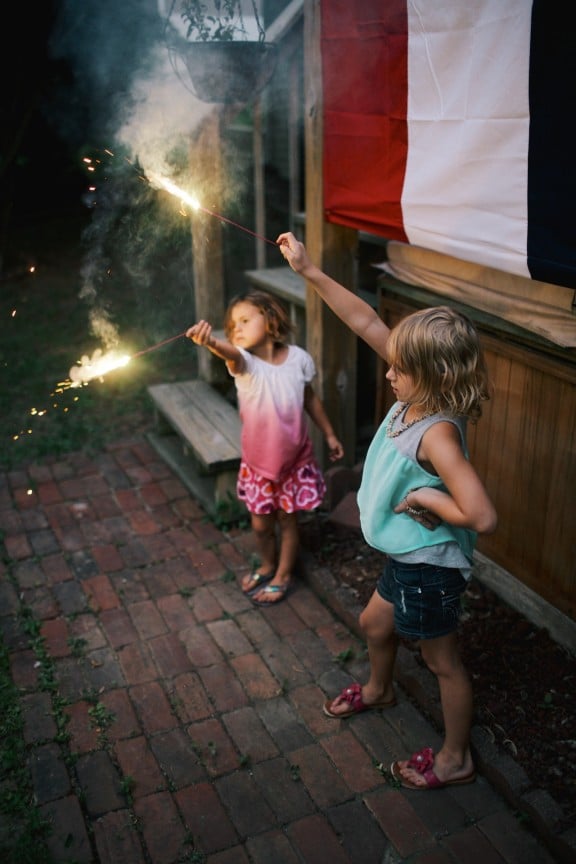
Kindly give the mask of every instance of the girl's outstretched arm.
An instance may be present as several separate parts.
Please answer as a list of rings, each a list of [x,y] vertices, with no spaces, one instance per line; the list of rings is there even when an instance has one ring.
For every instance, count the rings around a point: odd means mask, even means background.
[[[224,360],[232,373],[236,374],[242,371],[244,363],[241,353],[236,347],[226,340],[217,339],[213,334],[213,328],[206,320],[201,320],[186,330],[186,337],[191,339],[196,344],[205,347],[216,356]]]
[[[282,254],[293,270],[311,283],[316,291],[337,316],[345,323],[382,358],[386,359],[385,349],[390,330],[371,306],[355,294],[328,276],[310,261],[304,246],[290,231],[279,235],[277,242]]]

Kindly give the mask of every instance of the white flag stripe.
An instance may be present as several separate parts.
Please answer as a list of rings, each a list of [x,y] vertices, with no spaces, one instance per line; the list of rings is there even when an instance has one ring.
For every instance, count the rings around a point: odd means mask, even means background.
[[[401,203],[405,230],[410,243],[527,276],[527,200],[529,115],[528,86],[532,3],[528,0],[475,0],[471,2],[448,0],[408,0],[408,156]]]

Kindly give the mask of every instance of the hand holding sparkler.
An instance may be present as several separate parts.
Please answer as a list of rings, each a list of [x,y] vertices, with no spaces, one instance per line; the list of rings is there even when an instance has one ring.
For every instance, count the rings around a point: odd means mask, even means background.
[[[213,329],[211,324],[205,320],[201,320],[187,329],[185,335],[192,340],[195,344],[205,347],[213,354],[226,362],[232,369],[232,365],[239,369],[243,362],[241,354],[235,346],[227,340],[219,339],[213,336]]]
[[[302,276],[304,270],[312,265],[307,253],[305,246],[290,232],[286,232],[279,235],[276,242],[284,258],[295,272]]]
[[[211,324],[205,320],[201,320],[186,330],[186,337],[192,340],[195,344],[210,348],[215,341],[212,336],[213,329]]]

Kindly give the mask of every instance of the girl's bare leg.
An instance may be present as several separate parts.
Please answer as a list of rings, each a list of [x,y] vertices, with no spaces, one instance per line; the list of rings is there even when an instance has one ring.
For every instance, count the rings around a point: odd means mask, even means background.
[[[276,529],[276,513],[263,515],[251,514],[251,525],[256,539],[257,549],[257,553],[260,560],[260,565],[256,568],[256,572],[263,574],[267,574],[276,571],[276,556],[277,552]],[[243,590],[248,590],[251,580],[251,574],[246,574],[242,581],[242,586]]]
[[[394,700],[393,674],[398,642],[394,627],[394,606],[385,600],[375,591],[360,616],[360,624],[366,640],[370,664],[369,680],[362,688],[362,698],[365,705],[381,702],[388,702]],[[337,696],[329,706],[331,712],[335,715],[349,711],[349,703]]]
[[[280,553],[275,577],[272,584],[286,584],[292,578],[298,555],[300,543],[299,530],[296,512],[289,513],[279,510],[277,514],[280,531]]]
[[[287,586],[292,578],[299,550],[299,531],[297,519],[297,513],[288,514],[283,511],[277,511],[276,515],[280,533],[279,555],[275,575],[268,586]],[[263,601],[270,604],[280,601],[285,596],[281,593],[272,594],[263,590],[252,595],[255,601]]]
[[[445,737],[442,747],[435,755],[433,771],[442,782],[468,777],[473,771],[474,767],[470,749],[470,732],[473,714],[473,695],[469,677],[460,657],[457,642],[457,634],[454,632],[445,636],[420,642],[422,656],[429,668],[438,678],[445,730]],[[407,762],[400,762],[401,772],[407,779],[420,785],[426,785],[424,778],[414,770],[406,767]]]

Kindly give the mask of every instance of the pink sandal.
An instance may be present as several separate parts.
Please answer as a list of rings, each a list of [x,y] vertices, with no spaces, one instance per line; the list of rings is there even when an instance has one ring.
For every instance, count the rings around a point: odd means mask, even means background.
[[[463,777],[445,781],[440,781],[433,769],[435,759],[434,752],[431,747],[425,747],[420,751],[414,753],[407,762],[406,766],[414,770],[424,778],[425,784],[417,784],[402,775],[399,761],[392,763],[390,771],[394,779],[400,783],[404,788],[421,791],[440,789],[453,785],[462,785],[474,782],[477,773],[473,771]]]
[[[360,683],[353,683],[342,691],[336,699],[326,700],[323,705],[323,710],[326,715],[334,719],[340,719],[347,718],[361,712],[372,709],[383,709],[392,707],[397,704],[395,697],[391,700],[367,704],[362,700],[362,689]],[[341,704],[346,703],[350,706],[347,710],[341,713],[336,713],[331,710],[331,706],[339,699]]]

